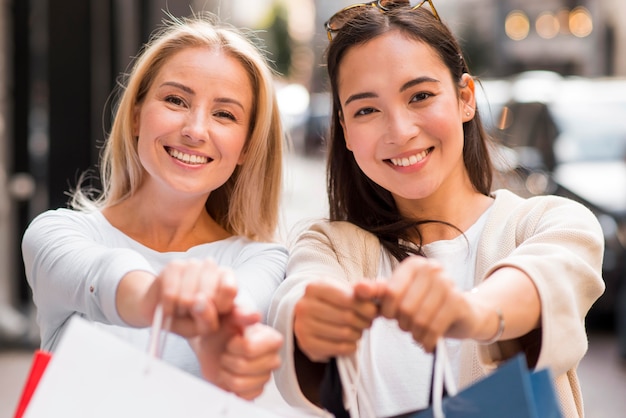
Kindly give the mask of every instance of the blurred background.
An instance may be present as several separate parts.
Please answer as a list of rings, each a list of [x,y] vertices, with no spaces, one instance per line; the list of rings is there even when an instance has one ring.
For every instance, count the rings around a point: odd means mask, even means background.
[[[324,215],[326,201],[323,174],[324,141],[330,108],[323,58],[327,40],[322,23],[351,0],[0,0],[0,354],[13,350],[31,350],[38,345],[38,331],[34,323],[30,292],[24,276],[20,250],[21,234],[32,218],[46,209],[66,206],[68,189],[74,186],[81,172],[94,168],[111,119],[112,92],[134,55],[168,13],[178,17],[207,9],[236,26],[252,29],[263,40],[277,73],[276,81],[283,118],[294,148],[286,160],[285,212],[283,230],[287,231],[301,219]],[[617,382],[626,382],[626,123],[626,2],[621,0],[433,0],[440,15],[460,39],[472,73],[480,79],[479,109],[495,141],[494,157],[498,170],[497,187],[508,187],[523,195],[556,194],[570,197],[587,205],[598,216],[607,240],[603,270],[608,289],[589,314],[588,323],[591,335],[601,335],[603,360],[610,362],[606,370],[618,370]]]

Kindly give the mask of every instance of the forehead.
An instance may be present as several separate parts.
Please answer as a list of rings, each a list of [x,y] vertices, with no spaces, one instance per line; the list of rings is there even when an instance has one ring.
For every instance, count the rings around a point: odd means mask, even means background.
[[[171,54],[164,62],[159,71],[159,75],[165,73],[170,74],[206,76],[221,76],[226,80],[230,78],[244,77],[249,78],[247,70],[239,60],[233,56],[233,54],[218,47],[204,46],[183,48]]]
[[[398,30],[391,30],[362,44],[356,45],[347,50],[339,65],[339,70],[347,75],[352,76],[345,68],[349,67],[355,69],[360,67],[362,71],[368,70],[382,75],[391,70],[402,69],[411,69],[415,71],[439,71],[447,69],[441,57],[434,48],[422,41],[411,37]]]
[[[408,81],[417,77],[427,76],[445,82],[452,79],[451,73],[436,50],[426,43],[411,37],[398,30],[391,30],[362,44],[356,45],[347,50],[338,66],[337,83],[340,93],[346,89],[372,89],[379,86],[401,85]]]

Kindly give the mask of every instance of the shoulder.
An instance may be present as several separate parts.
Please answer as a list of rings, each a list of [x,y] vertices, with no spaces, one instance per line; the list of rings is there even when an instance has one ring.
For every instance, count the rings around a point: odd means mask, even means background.
[[[292,259],[308,258],[317,259],[336,260],[346,271],[359,271],[368,276],[374,276],[377,272],[381,248],[378,238],[373,234],[349,222],[341,221],[326,221],[315,222],[300,235],[290,252]]]
[[[564,197],[552,195],[543,195],[526,198],[521,197],[507,190],[497,190],[494,194],[495,199],[491,218],[497,218],[498,220],[507,219],[529,222],[533,224],[543,220],[548,220],[560,223],[587,224],[593,228],[600,227],[596,217],[590,209],[578,202]]]
[[[495,201],[483,232],[483,244],[490,243],[491,247],[501,249],[508,246],[515,248],[534,237],[541,237],[531,242],[552,242],[562,245],[568,242],[583,242],[587,248],[601,249],[604,241],[603,231],[597,218],[589,208],[577,202],[567,198],[550,195],[523,198],[505,190],[500,190],[495,195]]]
[[[100,223],[105,219],[100,211],[93,211],[89,212],[63,208],[59,208],[57,209],[53,209],[47,210],[39,214],[32,220],[30,224],[47,223],[83,223],[87,224]]]
[[[88,233],[88,231],[100,231],[106,226],[106,220],[102,214],[98,211],[90,212],[84,212],[70,209],[60,208],[58,209],[48,210],[37,215],[29,224],[25,232],[25,235],[44,233],[52,233],[56,231],[62,232],[77,231]]]
[[[350,222],[342,221],[328,221],[326,220],[317,222],[311,225],[309,229],[302,234],[304,235],[315,234],[325,236],[328,240],[336,242],[350,242],[356,239],[368,242],[378,242],[377,237],[371,233],[361,228]]]

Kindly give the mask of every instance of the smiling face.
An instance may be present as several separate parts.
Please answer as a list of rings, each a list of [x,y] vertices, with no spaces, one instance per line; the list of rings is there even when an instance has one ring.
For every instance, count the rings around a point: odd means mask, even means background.
[[[193,195],[206,199],[209,193],[224,184],[243,160],[242,152],[249,132],[253,105],[252,86],[248,73],[240,62],[219,50],[202,47],[185,48],[171,56],[163,65],[135,113],[135,133],[138,138],[138,156],[147,174],[141,187],[159,195],[163,191],[181,196]]]
[[[435,51],[426,44],[409,38],[397,30],[392,30],[365,43],[350,48],[343,57],[339,67],[338,92],[342,110],[342,125],[347,146],[361,169],[370,179],[391,192],[401,213],[409,214],[418,201],[457,192],[462,188],[472,189],[463,161],[463,148],[464,142],[463,123],[473,118],[475,104],[471,77],[465,74],[458,84]]]

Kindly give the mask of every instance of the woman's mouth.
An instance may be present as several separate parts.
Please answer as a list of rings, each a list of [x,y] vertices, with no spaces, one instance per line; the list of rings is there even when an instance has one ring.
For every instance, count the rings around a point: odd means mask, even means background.
[[[387,160],[395,166],[402,167],[407,167],[416,164],[424,159],[424,158],[435,148],[431,147],[419,153],[407,157],[397,158],[393,158]]]
[[[205,156],[196,155],[184,153],[175,149],[166,146],[167,153],[172,157],[184,163],[189,164],[198,164],[196,165],[206,164],[212,160]]]

